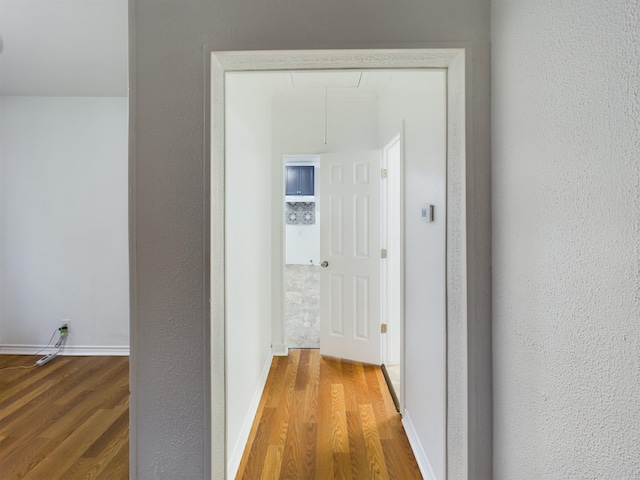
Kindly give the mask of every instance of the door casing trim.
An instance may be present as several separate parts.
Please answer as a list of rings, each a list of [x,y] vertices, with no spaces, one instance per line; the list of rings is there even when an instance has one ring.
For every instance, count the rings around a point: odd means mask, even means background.
[[[224,478],[226,470],[226,416],[225,279],[224,239],[225,235],[225,196],[224,175],[225,153],[225,72],[251,72],[282,70],[365,69],[414,69],[437,68],[447,70],[447,298],[446,312],[447,357],[446,416],[447,429],[446,468],[448,478],[462,478],[469,470],[469,452],[472,446],[483,440],[470,434],[469,413],[482,407],[469,404],[469,380],[468,304],[468,291],[476,289],[467,273],[468,255],[474,252],[468,249],[467,238],[475,233],[467,230],[467,210],[474,211],[475,198],[467,198],[467,157],[471,156],[467,146],[472,144],[467,127],[468,108],[467,96],[471,83],[468,65],[467,48],[388,49],[211,52],[211,114],[210,118],[211,184],[210,194],[211,228],[211,330],[211,445],[216,445],[211,454],[211,478]]]

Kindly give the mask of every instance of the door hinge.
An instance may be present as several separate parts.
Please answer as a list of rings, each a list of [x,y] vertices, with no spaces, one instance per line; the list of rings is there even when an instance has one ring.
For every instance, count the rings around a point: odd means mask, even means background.
[[[382,323],[381,326],[381,333],[383,334],[387,333],[387,325],[386,323]]]
[[[386,179],[388,175],[388,173],[387,169],[383,168],[381,170],[381,177],[382,179]]]
[[[387,257],[387,249],[381,249],[381,257],[382,259],[386,259]]]

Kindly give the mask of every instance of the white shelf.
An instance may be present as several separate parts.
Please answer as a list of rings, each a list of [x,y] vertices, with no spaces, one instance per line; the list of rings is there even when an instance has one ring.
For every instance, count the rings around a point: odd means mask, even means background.
[[[285,201],[288,202],[314,202],[315,200],[315,196],[290,195],[286,195],[288,196],[285,196]]]

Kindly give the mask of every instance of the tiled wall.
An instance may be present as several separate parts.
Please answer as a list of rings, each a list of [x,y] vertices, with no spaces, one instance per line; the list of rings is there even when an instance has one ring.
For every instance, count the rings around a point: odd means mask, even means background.
[[[285,318],[286,344],[291,348],[319,348],[320,342],[320,267],[303,265],[287,265],[285,273],[286,287]]]
[[[300,224],[307,225],[311,225],[315,224],[315,202],[286,202],[285,220],[287,225],[296,225]]]

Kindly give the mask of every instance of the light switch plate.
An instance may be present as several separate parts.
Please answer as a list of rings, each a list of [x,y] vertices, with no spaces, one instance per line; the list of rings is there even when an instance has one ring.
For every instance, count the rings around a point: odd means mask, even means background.
[[[434,220],[434,206],[435,205],[427,204],[422,207],[421,215],[424,220],[429,223],[433,222]]]

